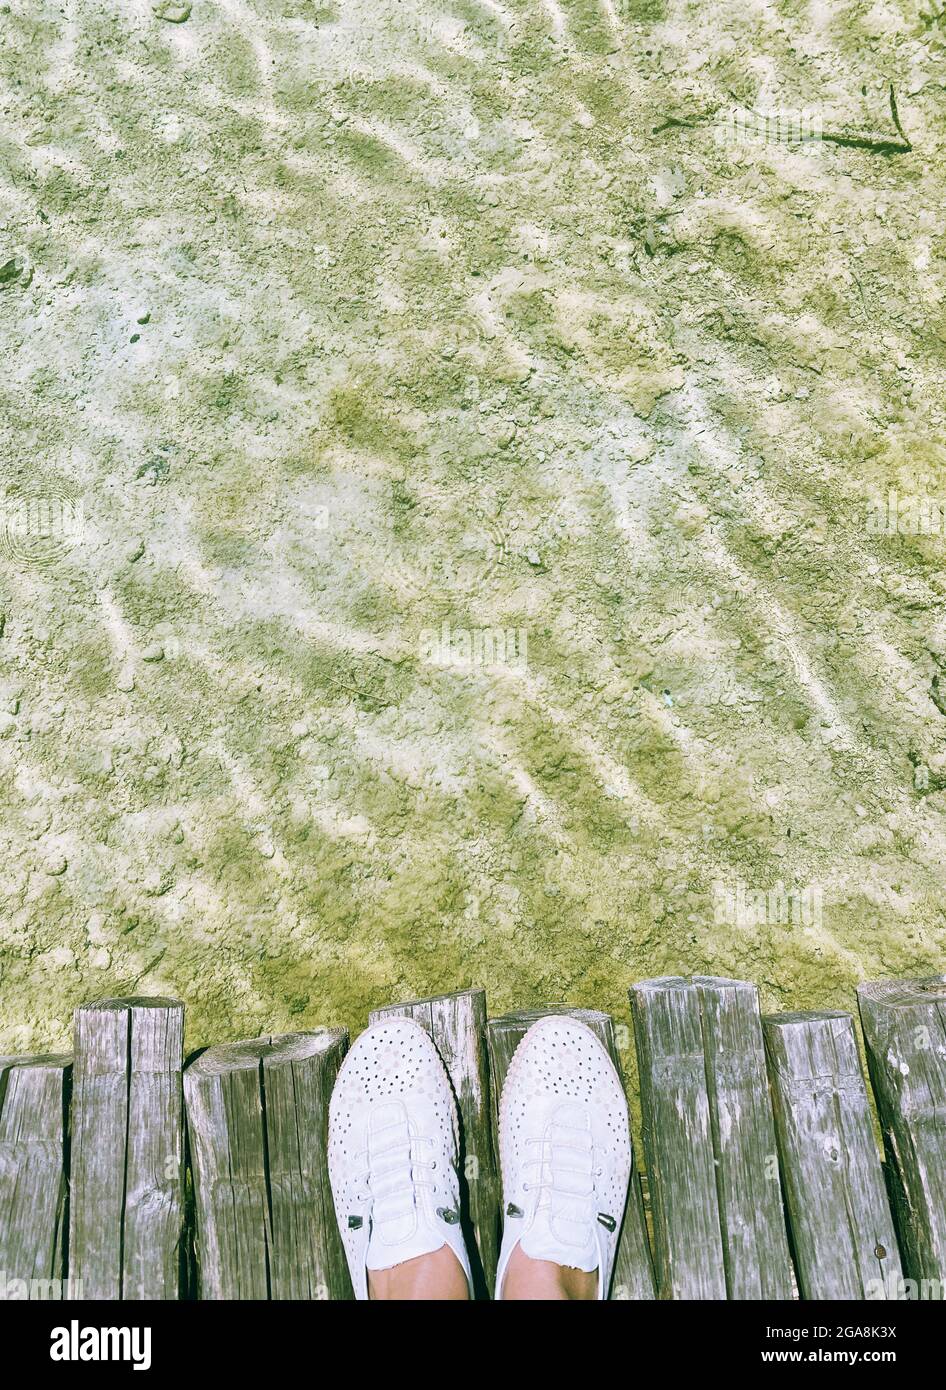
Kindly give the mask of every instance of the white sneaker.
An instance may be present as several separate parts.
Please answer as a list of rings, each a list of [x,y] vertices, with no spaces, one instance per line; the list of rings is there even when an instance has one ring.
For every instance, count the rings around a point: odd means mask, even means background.
[[[530,1257],[589,1272],[598,1270],[598,1300],[607,1298],[630,1179],[631,1151],[627,1105],[621,1082],[607,1052],[589,1028],[567,1016],[545,1016],[528,1030],[514,1054],[503,1087],[500,1109],[500,1149],[505,1210],[503,1236],[496,1279],[497,1298],[501,1298],[502,1280],[516,1244]]]
[[[330,1103],[328,1165],[335,1206],[356,1299],[368,1299],[368,1271],[385,1269],[448,1245],[462,1265],[473,1298],[470,1265],[460,1225],[457,1112],[449,1080],[434,1044],[424,1029],[412,1020],[395,1017],[376,1023],[359,1036],[340,1068]]]

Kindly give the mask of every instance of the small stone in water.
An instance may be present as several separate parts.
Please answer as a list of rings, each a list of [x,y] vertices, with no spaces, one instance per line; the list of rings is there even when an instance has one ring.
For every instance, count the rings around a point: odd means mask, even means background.
[[[175,0],[159,0],[159,3],[153,4],[152,9],[157,18],[173,23],[183,23],[189,18],[192,8],[192,4]]]

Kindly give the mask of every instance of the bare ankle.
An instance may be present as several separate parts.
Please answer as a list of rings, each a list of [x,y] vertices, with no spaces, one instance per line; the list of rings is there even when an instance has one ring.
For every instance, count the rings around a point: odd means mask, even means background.
[[[518,1245],[513,1251],[506,1270],[501,1295],[502,1301],[592,1301],[597,1298],[598,1282],[597,1271],[588,1272],[548,1261],[531,1259]]]
[[[438,1250],[410,1259],[386,1269],[368,1271],[368,1291],[371,1301],[467,1301],[470,1295],[465,1274],[452,1250],[445,1244]]]

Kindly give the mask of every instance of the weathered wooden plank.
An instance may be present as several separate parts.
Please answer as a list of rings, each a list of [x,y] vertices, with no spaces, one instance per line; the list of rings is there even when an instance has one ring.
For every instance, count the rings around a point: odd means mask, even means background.
[[[347,1030],[328,1030],[324,1033],[291,1047],[275,1046],[262,1057],[262,1079],[265,1107],[272,1235],[270,1266],[271,1296],[274,1300],[311,1299],[348,1299],[353,1297],[347,1263],[338,1227],[327,1166],[329,1104],[336,1077],[348,1046]]]
[[[268,1036],[208,1049],[188,1065],[183,1076],[196,1213],[196,1251],[199,1274],[199,1296],[204,1299],[268,1299],[270,1295],[266,1145],[260,1067],[262,1051],[272,1043]]]
[[[116,1300],[177,1299],[182,1293],[184,1210],[184,1140],[182,1087],[184,1007],[170,998],[135,998],[102,1000],[76,1010],[72,1107],[70,1230],[70,1277],[81,1281],[84,1298]]]
[[[353,1293],[333,1205],[327,1167],[327,1131],[330,1094],[349,1040],[345,1030],[322,1029],[309,1032],[259,1038],[206,1050],[185,1069],[184,1082],[195,1189],[201,1298],[206,1299],[348,1299]]]
[[[563,1005],[550,1005],[535,1009],[518,1011],[489,1020],[486,1030],[493,1108],[493,1128],[498,1169],[498,1108],[502,1089],[512,1056],[529,1027],[539,1019],[548,1015],[564,1015],[577,1019],[591,1029],[606,1048],[619,1074],[621,1069],[612,1016],[606,1013]],[[632,1149],[632,1172],[624,1219],[620,1234],[609,1298],[614,1301],[646,1301],[655,1299],[653,1267],[644,1214],[640,1182],[634,1162]]]
[[[185,1149],[182,1082],[184,1023],[184,1005],[158,1006],[151,1000],[147,1005],[130,1008],[128,1117],[123,1254],[122,1298],[130,1300],[176,1297],[182,1293],[184,1216],[183,1206]]]
[[[727,1294],[730,1300],[765,1300],[794,1298],[795,1287],[782,1201],[774,1123],[769,1092],[757,989],[752,983],[697,975],[693,980],[699,999]]]
[[[786,1199],[801,1293],[808,1300],[883,1298],[902,1273],[899,1254],[870,1115],[866,1086],[857,1051],[852,1016],[841,1011],[769,1014],[762,1019]]]
[[[867,983],[858,988],[859,1009],[866,1042],[869,1069],[881,1121],[906,1274],[919,1283],[919,1297],[946,1298],[946,975],[931,978]]]
[[[449,1076],[457,1102],[461,1133],[460,1176],[462,1214],[476,1297],[492,1297],[499,1250],[499,1211],[500,1193],[492,1134],[492,1115],[485,1044],[486,997],[481,988],[394,1005],[371,1012],[371,1023],[391,1015],[408,1017],[425,1027],[435,1044]]]
[[[684,978],[665,977],[638,983],[630,992],[640,1079],[644,1148],[651,1202],[658,1287],[661,1298],[690,1299],[725,1299],[727,1295],[722,1235],[720,1225],[711,1116],[705,1067],[699,992]]]
[[[65,1166],[66,1120],[71,1057],[55,1055],[0,1058],[0,1271],[3,1277],[0,1298],[62,1298],[65,1272],[63,1259],[65,1198],[67,1187]]]

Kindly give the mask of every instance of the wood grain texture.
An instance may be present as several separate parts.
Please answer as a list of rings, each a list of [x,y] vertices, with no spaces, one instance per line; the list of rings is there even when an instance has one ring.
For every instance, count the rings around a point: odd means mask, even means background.
[[[649,1182],[658,1287],[660,1298],[724,1300],[728,1294],[720,1223],[711,1111],[706,1077],[699,992],[695,986],[679,976],[638,982],[630,992],[640,1079],[644,1150]]]
[[[327,1167],[328,1100],[349,1041],[345,1030],[322,1029],[309,1032],[262,1037],[206,1050],[185,1069],[184,1083],[195,1188],[200,1296],[205,1299],[351,1299],[352,1290],[332,1200]]]
[[[939,1299],[946,1289],[946,975],[922,979],[867,983],[858,988],[859,1009],[866,1044],[869,1069],[881,1121],[894,1205],[907,1277],[936,1286]]]
[[[787,1207],[800,1288],[804,1299],[823,1300],[881,1298],[902,1273],[898,1249],[870,1114],[866,1086],[857,1050],[852,1017],[842,1011],[770,1014],[762,1019]]]
[[[372,1011],[370,1022],[393,1016],[409,1017],[426,1028],[436,1046],[452,1083],[460,1119],[461,1143],[460,1166],[461,1212],[474,1281],[474,1294],[479,1298],[492,1297],[499,1250],[500,1192],[492,1131],[492,1111],[485,1040],[486,997],[483,989],[474,989],[398,1004]]]
[[[699,998],[727,1295],[730,1300],[791,1299],[796,1293],[783,1208],[772,1106],[770,1098],[757,990],[750,982],[697,976],[692,979]]]
[[[0,1297],[11,1297],[10,1286],[15,1280],[17,1297],[21,1296],[58,1297],[62,1295],[67,1178],[66,1174],[67,1108],[72,1058],[56,1054],[0,1058],[0,1269],[4,1282]]]
[[[576,1019],[590,1028],[606,1048],[620,1076],[621,1070],[612,1017],[608,1013],[556,1004],[534,1009],[518,1011],[489,1020],[486,1030],[493,1108],[493,1127],[499,1168],[498,1141],[498,1109],[503,1085],[513,1054],[530,1026],[540,1018],[550,1015],[565,1015]],[[632,1149],[632,1173],[609,1296],[612,1301],[647,1301],[656,1298],[653,1266],[644,1213],[640,1182],[634,1162]]]
[[[81,1282],[84,1298],[128,1301],[180,1298],[184,1265],[184,1133],[182,1089],[184,1007],[179,1001],[159,998],[106,999],[77,1009],[74,1021],[70,1228],[70,1277]]]

